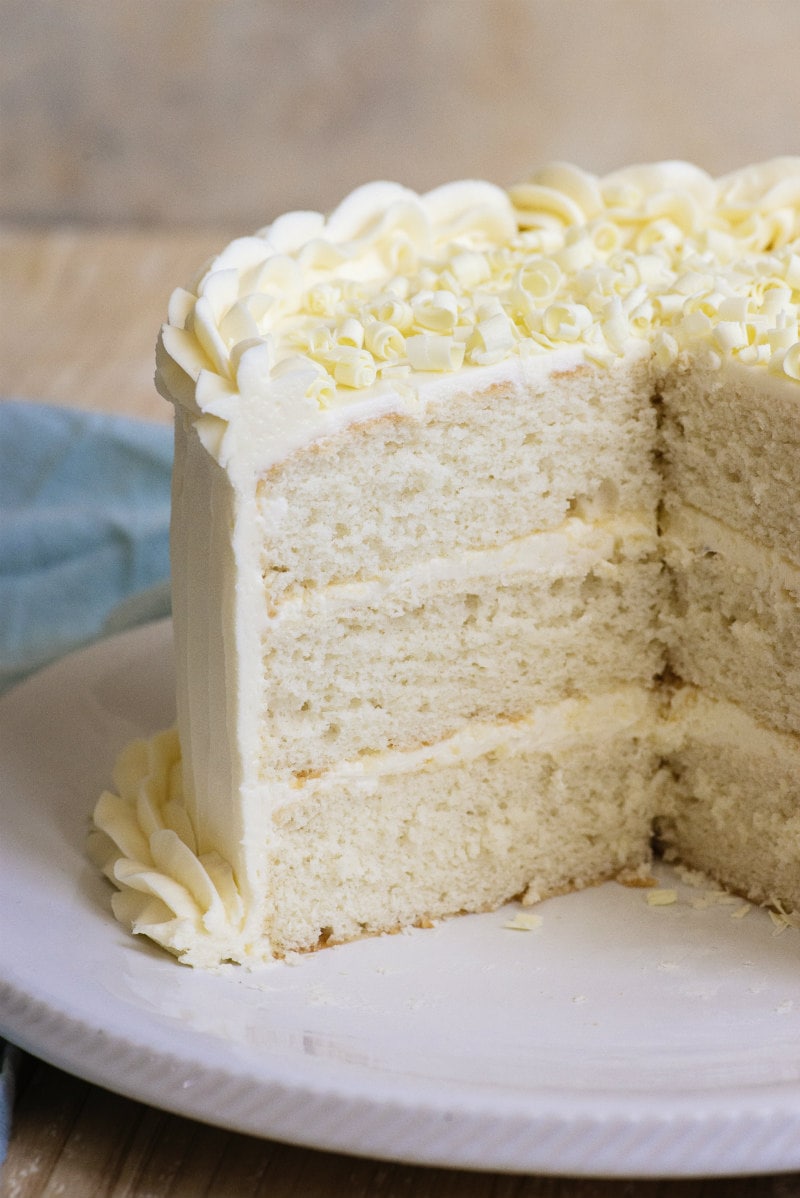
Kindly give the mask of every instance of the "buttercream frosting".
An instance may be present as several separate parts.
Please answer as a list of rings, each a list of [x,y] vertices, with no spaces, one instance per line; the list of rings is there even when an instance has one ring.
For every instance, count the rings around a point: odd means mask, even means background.
[[[800,378],[800,158],[780,158],[715,180],[694,166],[676,161],[633,167],[599,178],[566,164],[551,164],[507,192],[486,182],[461,181],[421,195],[393,183],[374,183],[357,189],[327,219],[314,212],[291,212],[252,236],[233,241],[190,286],[174,292],[159,342],[157,379],[160,392],[192,413],[207,448],[226,461],[241,447],[228,426],[255,402],[270,409],[270,443],[273,458],[331,430],[329,409],[345,409],[347,421],[398,405],[433,376],[577,346],[588,360],[606,364],[628,351],[632,341],[646,341],[665,365],[687,348],[733,358],[796,381]]]
[[[115,916],[135,933],[145,934],[189,964],[214,965],[224,956],[246,961],[251,954],[244,932],[246,923],[243,900],[229,864],[216,852],[200,853],[193,826],[183,802],[180,746],[176,729],[170,729],[150,739],[133,741],[120,756],[114,769],[114,791],[104,791],[95,808],[89,853],[117,889],[111,901]]]

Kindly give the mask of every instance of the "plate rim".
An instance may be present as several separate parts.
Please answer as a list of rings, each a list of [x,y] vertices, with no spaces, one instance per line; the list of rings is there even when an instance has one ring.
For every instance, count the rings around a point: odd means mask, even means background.
[[[693,1112],[682,1112],[680,1090],[654,1096],[643,1092],[584,1090],[581,1095],[558,1086],[513,1092],[443,1079],[424,1085],[399,1076],[363,1077],[345,1063],[327,1061],[317,1082],[279,1057],[271,1074],[204,1066],[204,1084],[197,1084],[197,1066],[180,1042],[176,1052],[137,1043],[109,1027],[92,1027],[80,1014],[56,1007],[27,979],[15,978],[14,966],[0,955],[0,1030],[14,1043],[64,1070],[132,1099],[234,1131],[320,1149],[419,1165],[593,1177],[643,1177],[740,1176],[800,1169],[800,1083],[791,1080],[710,1090],[706,1109],[699,1111],[698,1091],[692,1091]],[[169,632],[168,618],[95,642],[44,668],[0,697],[0,726],[23,697],[27,701],[58,679],[87,676],[125,649],[137,655]],[[222,1110],[218,1097],[223,1090],[227,1098]],[[728,1156],[719,1156],[724,1141]]]

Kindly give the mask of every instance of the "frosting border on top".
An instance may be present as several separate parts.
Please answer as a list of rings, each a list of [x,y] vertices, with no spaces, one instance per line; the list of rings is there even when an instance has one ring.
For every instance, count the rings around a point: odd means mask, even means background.
[[[431,380],[517,358],[535,360],[569,348],[591,361],[607,366],[645,342],[665,367],[686,350],[734,359],[800,381],[800,158],[786,157],[745,168],[716,180],[692,164],[671,161],[631,167],[600,178],[563,162],[548,165],[508,191],[479,180],[450,183],[421,196],[394,182],[367,183],[350,194],[330,216],[300,211],[286,214],[254,235],[234,240],[188,286],[174,291],[157,349],[157,385],[160,393],[188,413],[207,449],[225,466],[243,450],[234,426],[266,418],[271,461],[342,423],[408,404]]]

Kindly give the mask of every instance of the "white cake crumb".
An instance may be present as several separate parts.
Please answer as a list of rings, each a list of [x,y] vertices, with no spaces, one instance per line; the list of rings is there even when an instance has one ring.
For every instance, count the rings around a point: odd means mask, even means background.
[[[722,889],[716,888],[705,890],[702,897],[691,900],[691,905],[694,909],[701,910],[717,905],[733,905],[741,902],[740,898]]]
[[[675,862],[673,868],[680,880],[684,884],[694,888],[708,888],[711,884],[711,879],[701,871],[689,868],[679,862]]]
[[[621,885],[632,888],[652,888],[657,886],[657,880],[651,871],[649,862],[646,862],[635,868],[625,869],[617,875],[616,880]]]
[[[800,912],[787,912],[779,901],[773,901],[770,905],[770,915],[773,919],[773,923],[780,924],[783,931],[787,926],[796,929],[800,929]]]
[[[724,890],[718,890],[713,892],[713,901],[725,905],[734,905],[740,902],[740,898],[736,895]]]
[[[649,890],[645,896],[646,901],[649,906],[658,907],[671,905],[676,903],[678,898],[677,891],[670,889],[656,889]]]

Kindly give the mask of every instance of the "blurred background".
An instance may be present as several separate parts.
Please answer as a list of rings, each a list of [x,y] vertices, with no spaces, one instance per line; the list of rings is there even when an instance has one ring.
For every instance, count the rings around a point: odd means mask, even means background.
[[[566,158],[601,173],[631,162],[669,157],[689,158],[715,174],[778,154],[800,153],[800,0],[69,0],[0,0],[0,220],[3,229],[4,277],[16,300],[0,346],[0,395],[13,390],[91,406],[99,389],[143,415],[164,416],[150,385],[152,342],[170,289],[231,235],[251,231],[290,207],[330,208],[359,182],[388,177],[422,190],[455,177],[476,176],[512,184],[545,159]],[[59,342],[65,287],[94,322],[95,373],[88,385],[75,377],[76,349],[90,350],[86,323]],[[116,372],[101,328],[113,320]],[[39,363],[45,321],[52,362]]]
[[[478,176],[513,183],[534,164],[558,156],[600,173],[633,161],[685,156],[715,173],[800,147],[800,4],[795,0],[138,0],[3,1],[0,62],[2,217],[34,225],[55,221],[249,228],[290,207],[330,207],[359,181],[390,177],[422,190],[455,177]]]

